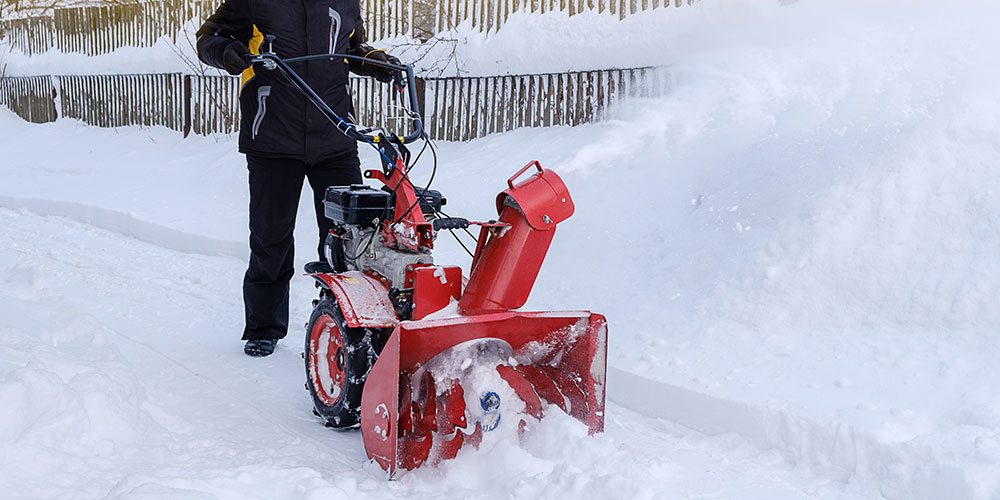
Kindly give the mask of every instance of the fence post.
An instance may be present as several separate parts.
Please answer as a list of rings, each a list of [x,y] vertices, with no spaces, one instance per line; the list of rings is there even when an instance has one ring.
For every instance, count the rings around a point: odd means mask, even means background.
[[[49,121],[55,122],[59,117],[59,113],[56,105],[57,99],[59,99],[56,82],[58,81],[58,78],[50,75],[48,79],[51,90],[50,93],[51,99],[49,102]]]
[[[429,130],[426,129],[428,125],[425,120],[425,116],[429,116],[425,107],[426,100],[425,95],[426,87],[426,83],[423,78],[415,77],[414,79],[415,91],[417,99],[418,111],[418,115],[425,129],[425,131],[429,136]]]
[[[192,126],[192,98],[191,75],[184,75],[183,80],[183,137],[186,138],[190,134]]]

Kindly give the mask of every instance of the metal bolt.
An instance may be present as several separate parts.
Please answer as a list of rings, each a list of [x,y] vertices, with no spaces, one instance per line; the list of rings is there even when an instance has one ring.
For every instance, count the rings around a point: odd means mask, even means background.
[[[542,219],[544,223],[550,223],[552,222],[551,218],[547,215],[543,215]]]

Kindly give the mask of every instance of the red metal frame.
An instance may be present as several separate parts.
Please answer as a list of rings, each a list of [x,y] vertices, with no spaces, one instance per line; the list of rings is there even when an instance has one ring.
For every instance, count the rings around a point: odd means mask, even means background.
[[[416,424],[411,408],[400,408],[400,402],[409,402],[410,379],[417,369],[436,355],[461,343],[477,339],[492,338],[507,341],[518,359],[544,370],[561,373],[559,378],[548,376],[564,398],[552,398],[529,383],[514,388],[526,400],[541,400],[557,406],[569,400],[573,407],[570,414],[587,424],[591,433],[603,431],[607,340],[606,320],[602,315],[585,312],[539,312],[525,313],[509,311],[484,315],[402,323],[396,328],[369,374],[362,398],[362,435],[367,454],[391,475],[400,469],[409,470],[423,463],[431,446],[429,426]],[[519,369],[516,375],[505,375],[531,381]],[[533,404],[533,413],[541,414],[542,408]],[[429,410],[425,405],[416,415],[425,415]],[[578,393],[584,394],[582,404],[578,398]]]
[[[401,158],[397,160],[396,167],[390,171],[389,176],[379,170],[369,170],[365,172],[365,177],[377,179],[395,192],[395,213],[396,220],[391,224],[382,224],[381,236],[387,246],[395,248],[405,248],[413,251],[428,250],[433,249],[433,227],[425,218],[419,203],[419,199],[412,184],[404,174],[404,166]]]
[[[419,320],[434,312],[438,311],[449,305],[451,301],[460,299],[463,282],[461,268],[457,266],[427,266],[415,268],[412,272],[413,276],[413,307],[412,320]]]
[[[396,326],[399,321],[392,303],[388,296],[387,289],[383,281],[358,271],[349,271],[341,274],[330,274],[320,273],[310,275],[322,282],[335,296],[349,327],[387,328]]]

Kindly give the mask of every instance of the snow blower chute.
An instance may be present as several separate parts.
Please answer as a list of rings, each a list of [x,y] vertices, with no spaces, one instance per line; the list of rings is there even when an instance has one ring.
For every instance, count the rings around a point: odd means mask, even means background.
[[[335,53],[283,59],[270,52],[251,57],[266,69],[278,69],[345,134],[378,149],[383,168],[364,172],[367,178],[381,181],[380,189],[362,185],[329,187],[325,199],[325,214],[336,224],[325,242],[326,262],[307,263],[306,272],[316,279],[320,292],[306,330],[304,354],[308,387],[317,413],[330,428],[361,428],[366,454],[390,474],[455,457],[462,445],[478,446],[484,433],[502,428],[521,433],[547,411],[562,411],[585,423],[592,434],[603,430],[607,328],[604,316],[587,312],[518,312],[525,304],[558,225],[575,210],[567,188],[558,175],[533,161],[512,175],[495,201],[499,219],[480,223],[443,214],[444,199],[439,192],[414,186],[408,174],[410,154],[405,144],[426,138],[420,118],[412,68],[365,59],[398,72],[392,87],[401,95],[408,89],[409,114],[415,130],[403,137],[379,129],[361,129],[337,116],[288,65],[311,59],[360,59]],[[480,227],[468,279],[457,266],[435,265],[431,254],[437,234],[443,230],[467,230],[471,225]]]

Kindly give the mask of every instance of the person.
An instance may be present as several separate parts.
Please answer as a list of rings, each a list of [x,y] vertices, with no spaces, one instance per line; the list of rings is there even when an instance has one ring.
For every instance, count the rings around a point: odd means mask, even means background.
[[[346,137],[279,73],[249,64],[247,57],[264,49],[284,58],[326,53],[348,53],[399,65],[399,60],[367,44],[358,0],[311,0],[290,3],[265,0],[225,0],[197,31],[197,50],[200,61],[241,77],[239,151],[246,155],[249,183],[250,261],[242,283],[245,308],[244,352],[251,356],[268,356],[287,333],[290,280],[294,272],[293,230],[304,177],[311,185],[319,234],[319,257],[323,260],[323,242],[333,223],[324,216],[322,201],[327,186],[362,183],[356,142]],[[323,59],[296,64],[293,68],[339,116],[354,121],[354,112],[348,78],[348,70],[387,83],[393,81],[393,70],[364,62]],[[265,36],[271,43],[265,46]]]

